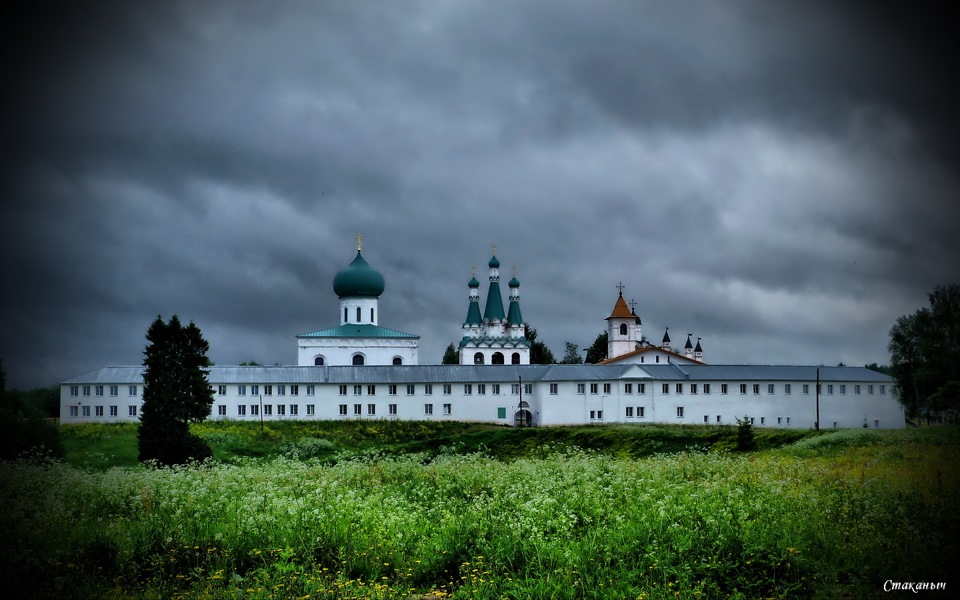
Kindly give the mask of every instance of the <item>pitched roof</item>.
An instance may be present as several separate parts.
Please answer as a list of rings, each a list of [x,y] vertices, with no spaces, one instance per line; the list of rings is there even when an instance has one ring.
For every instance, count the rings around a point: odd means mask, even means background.
[[[308,333],[298,334],[296,338],[398,338],[419,339],[419,336],[370,324],[347,324],[337,327]]]
[[[702,364],[706,364],[696,359],[679,354],[670,350],[665,349],[661,347],[651,345],[611,358],[609,358],[596,364],[600,365],[615,364],[620,362],[627,357],[637,356],[644,353],[654,351],[659,351],[671,356],[679,358],[688,361],[700,362]]]

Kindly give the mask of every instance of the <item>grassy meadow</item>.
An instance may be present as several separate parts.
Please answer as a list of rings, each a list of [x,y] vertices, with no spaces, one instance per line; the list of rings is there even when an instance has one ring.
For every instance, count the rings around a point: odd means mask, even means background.
[[[711,427],[617,426],[518,430],[466,423],[336,422],[245,424],[205,423],[194,430],[214,446],[215,460],[200,466],[157,470],[136,464],[135,426],[64,426],[65,463],[37,457],[0,464],[0,577],[24,597],[107,598],[815,598],[882,596],[884,582],[945,582],[954,590],[960,537],[960,429],[936,427],[898,431],[845,430],[821,433],[757,429],[758,451],[735,453],[736,428]]]

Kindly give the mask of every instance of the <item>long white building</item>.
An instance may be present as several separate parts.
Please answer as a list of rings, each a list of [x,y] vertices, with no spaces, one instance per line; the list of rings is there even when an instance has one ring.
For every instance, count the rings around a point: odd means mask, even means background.
[[[215,420],[356,419],[455,420],[536,426],[612,423],[736,424],[737,418],[749,417],[757,427],[814,428],[818,407],[821,428],[904,428],[904,414],[888,376],[860,367],[690,365],[668,364],[578,365],[300,366],[213,366],[208,377],[216,395],[210,418]],[[133,422],[138,420],[143,389],[142,366],[105,367],[61,382],[61,422]]]
[[[363,260],[359,235],[355,260],[334,277],[334,290],[340,298],[339,326],[297,336],[298,366],[211,366],[208,377],[216,397],[209,417],[215,420],[384,419],[477,421],[522,426],[628,423],[734,424],[746,416],[760,427],[813,428],[818,419],[822,428],[903,428],[904,411],[895,395],[891,377],[863,368],[753,365],[709,365],[704,363],[700,341],[693,347],[689,334],[682,355],[673,351],[666,331],[660,346],[651,345],[641,336],[640,319],[620,295],[608,321],[608,359],[596,365],[529,365],[529,345],[519,307],[519,281],[510,280],[510,312],[504,312],[499,287],[499,259],[491,257],[487,307],[481,316],[477,280],[470,280],[467,318],[463,324],[459,365],[417,365],[419,336],[380,327],[378,301],[385,288],[383,276]],[[105,367],[61,382],[61,422],[136,422],[140,416],[143,388],[143,366]]]

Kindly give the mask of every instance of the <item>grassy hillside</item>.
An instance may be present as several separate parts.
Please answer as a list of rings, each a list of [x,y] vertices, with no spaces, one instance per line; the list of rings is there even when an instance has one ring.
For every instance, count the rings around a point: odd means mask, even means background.
[[[519,429],[494,425],[457,422],[380,421],[268,421],[263,424],[246,422],[213,421],[194,426],[192,430],[211,444],[216,460],[230,463],[240,458],[270,458],[275,457],[337,459],[370,452],[386,455],[456,453],[467,454],[477,452],[499,459],[541,455],[559,448],[579,448],[621,457],[640,458],[659,453],[681,452],[688,449],[727,450],[736,448],[736,427],[726,426],[613,425]],[[136,424],[79,424],[61,427],[67,463],[100,469],[137,465]],[[815,435],[812,431],[754,428],[759,449],[772,449]]]

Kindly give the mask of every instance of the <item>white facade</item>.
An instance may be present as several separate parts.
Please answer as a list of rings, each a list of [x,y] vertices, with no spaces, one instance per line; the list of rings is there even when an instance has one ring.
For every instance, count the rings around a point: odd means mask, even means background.
[[[573,425],[595,423],[661,423],[730,425],[747,416],[757,427],[812,428],[817,420],[817,367],[682,365],[673,363],[660,365],[392,366],[356,367],[210,367],[209,380],[216,396],[210,418],[214,420],[359,419],[445,420],[537,425]],[[859,367],[820,367],[820,428],[904,428],[904,411],[894,394],[891,377]],[[142,393],[142,367],[107,367],[61,383],[61,422],[137,422]]]
[[[485,307],[482,316],[479,307],[479,283],[474,276],[468,284],[469,291],[467,316],[461,328],[462,336],[459,346],[459,364],[464,365],[530,365],[530,344],[525,335],[525,325],[520,310],[519,283],[515,275],[508,284],[509,290],[509,311],[504,311],[500,287],[499,261],[494,254],[489,261],[489,283]]]
[[[310,337],[310,333],[298,336],[298,366],[341,365],[352,365],[359,359],[361,365],[418,365],[418,337],[386,337],[382,336],[359,337]],[[385,328],[379,328],[382,332]]]

